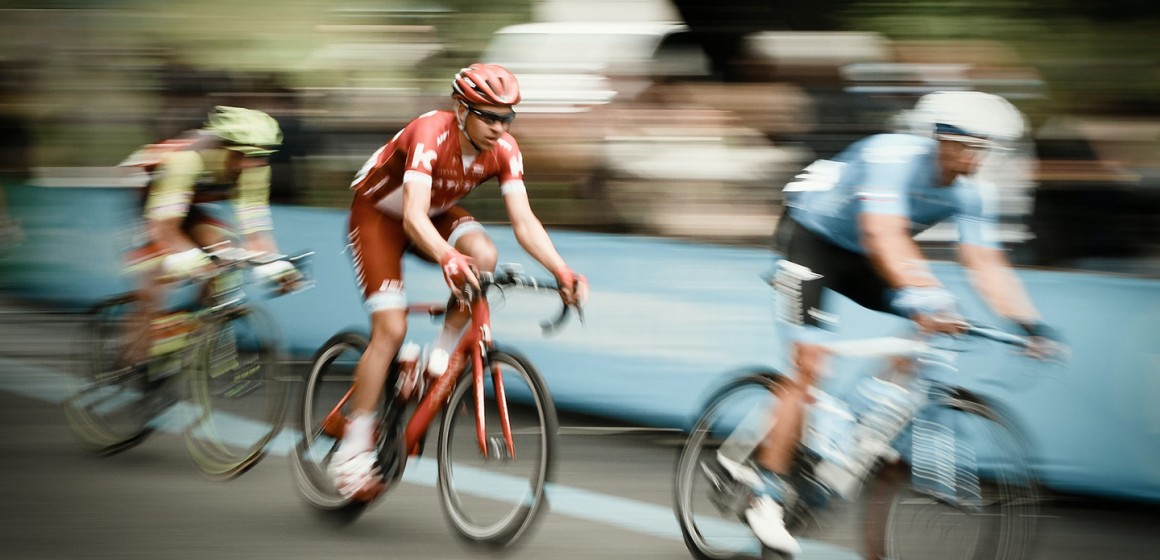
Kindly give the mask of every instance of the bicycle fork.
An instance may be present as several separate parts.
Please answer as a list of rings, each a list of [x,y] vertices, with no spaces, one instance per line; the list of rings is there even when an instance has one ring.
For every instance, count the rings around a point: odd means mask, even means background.
[[[515,451],[502,375],[498,366],[491,364],[491,371],[499,420],[503,436],[502,442],[497,438],[487,438],[484,425],[485,419],[484,410],[482,404],[483,395],[482,378],[482,369],[477,370],[480,378],[476,386],[477,410],[477,433],[483,457],[488,458],[493,457],[499,460],[511,461],[517,457]]]

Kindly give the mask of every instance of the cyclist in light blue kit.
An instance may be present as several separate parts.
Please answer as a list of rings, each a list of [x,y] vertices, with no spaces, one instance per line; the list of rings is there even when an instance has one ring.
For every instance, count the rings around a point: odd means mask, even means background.
[[[1055,334],[1043,323],[998,243],[994,188],[975,175],[986,154],[1005,149],[1022,136],[1026,124],[1021,113],[1003,98],[977,91],[934,92],[921,98],[911,114],[919,125],[914,133],[877,134],[854,143],[831,160],[816,160],[785,187],[786,211],[775,232],[774,250],[784,257],[778,268],[778,332],[791,351],[797,380],[783,395],[772,420],[774,426],[756,453],[756,462],[738,463],[719,454],[720,466],[734,478],[751,483],[756,495],[743,517],[765,547],[792,555],[801,548],[784,526],[782,504],[785,486],[778,473],[787,473],[801,437],[810,388],[816,382],[827,350],[820,344],[832,336],[827,330],[838,318],[821,307],[823,288],[839,292],[865,308],[909,317],[927,332],[954,334],[963,329],[954,296],[937,281],[913,237],[941,221],[953,219],[959,231],[959,257],[970,273],[974,287],[993,310],[1023,328],[1036,342],[1030,352],[1040,358],[1053,354]]]

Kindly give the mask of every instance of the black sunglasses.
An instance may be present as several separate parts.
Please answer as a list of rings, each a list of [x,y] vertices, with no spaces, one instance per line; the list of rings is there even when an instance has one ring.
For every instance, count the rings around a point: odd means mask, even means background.
[[[487,124],[501,123],[505,126],[510,126],[516,117],[516,113],[514,111],[506,114],[499,114],[481,110],[467,104],[467,109],[482,120]]]

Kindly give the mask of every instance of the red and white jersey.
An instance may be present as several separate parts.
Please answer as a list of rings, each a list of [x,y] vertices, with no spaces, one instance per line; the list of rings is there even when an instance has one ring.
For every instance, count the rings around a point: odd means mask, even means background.
[[[380,211],[397,218],[402,218],[404,181],[430,182],[432,189],[429,215],[435,216],[444,212],[482,183],[493,177],[498,177],[502,192],[506,194],[524,189],[522,156],[515,140],[506,131],[491,149],[478,155],[466,165],[461,150],[459,130],[455,115],[449,111],[433,111],[422,115],[412,121],[385,145],[375,152],[358,172],[351,186],[357,197],[367,197]]]

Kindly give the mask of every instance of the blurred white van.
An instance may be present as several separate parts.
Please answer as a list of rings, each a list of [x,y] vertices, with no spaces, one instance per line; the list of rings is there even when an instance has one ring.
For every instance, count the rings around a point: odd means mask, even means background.
[[[520,79],[523,98],[519,108],[520,112],[582,112],[620,97],[631,96],[645,88],[657,76],[700,76],[709,74],[709,61],[701,48],[689,35],[687,27],[678,22],[542,22],[514,25],[498,30],[482,54],[482,61],[504,65]]]

